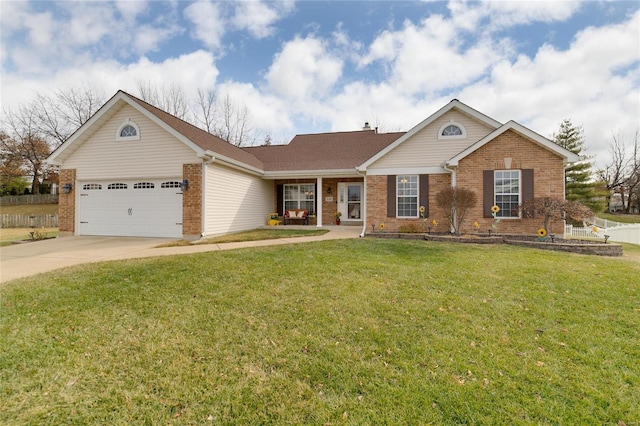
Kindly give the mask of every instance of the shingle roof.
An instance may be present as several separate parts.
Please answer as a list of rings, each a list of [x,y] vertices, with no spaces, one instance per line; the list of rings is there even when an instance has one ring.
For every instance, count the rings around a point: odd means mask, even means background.
[[[221,139],[160,109],[153,106],[144,101],[126,93],[130,98],[178,132],[205,150],[209,150],[215,153],[232,159],[253,167],[263,170],[263,163],[252,154]]]
[[[200,147],[213,152],[267,172],[274,171],[337,170],[354,169],[381,150],[402,136],[405,132],[387,133],[378,133],[374,130],[298,135],[287,145],[277,145],[239,148],[140,99],[126,93],[129,97],[169,126]]]
[[[404,132],[394,133],[377,133],[373,130],[362,130],[364,131],[342,132],[298,135],[287,145],[263,146],[242,148],[247,152],[253,154],[263,163],[265,171],[332,170],[354,169],[369,158],[404,134]]]

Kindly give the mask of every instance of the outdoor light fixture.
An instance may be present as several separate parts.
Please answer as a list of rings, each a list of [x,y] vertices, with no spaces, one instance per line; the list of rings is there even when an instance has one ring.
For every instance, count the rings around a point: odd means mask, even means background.
[[[67,183],[62,186],[63,193],[68,194],[70,193],[73,187],[74,186],[70,183]]]
[[[187,179],[185,179],[181,182],[180,187],[182,191],[186,191],[187,190],[189,185],[189,180]]]
[[[609,235],[604,235],[605,244],[607,244],[607,242],[610,237]]]
[[[332,189],[333,188],[329,187],[327,189],[327,194],[331,194],[332,193]]]
[[[551,237],[552,243],[556,242],[555,241],[555,237],[556,235],[552,233],[548,235]]]

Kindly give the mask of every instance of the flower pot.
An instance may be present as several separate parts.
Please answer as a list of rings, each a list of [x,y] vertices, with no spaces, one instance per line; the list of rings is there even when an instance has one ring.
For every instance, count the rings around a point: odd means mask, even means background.
[[[336,220],[336,225],[340,225],[341,223],[341,221],[338,217]]]

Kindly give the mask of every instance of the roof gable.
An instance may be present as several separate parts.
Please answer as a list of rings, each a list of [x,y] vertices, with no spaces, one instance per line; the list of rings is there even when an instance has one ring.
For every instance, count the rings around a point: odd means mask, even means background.
[[[456,109],[463,113],[493,129],[499,128],[501,123],[485,115],[461,102],[454,98],[453,100],[407,132],[402,136],[368,159],[357,167],[361,170],[365,170],[369,166],[406,141],[410,139],[438,119],[450,111]]]
[[[126,104],[132,107],[161,127],[177,139],[195,151],[197,157],[214,157],[241,167],[249,168],[260,172],[263,164],[253,155],[203,130],[157,108],[123,91],[119,91],[108,101],[85,123],[48,157],[47,163],[60,165],[80,146],[85,142],[102,126],[113,117],[120,108]]]
[[[446,161],[446,165],[453,167],[458,166],[460,160],[466,157],[505,132],[511,130],[517,133],[542,147],[554,153],[563,159],[563,163],[572,163],[580,160],[580,157],[572,152],[563,148],[552,141],[525,127],[512,120],[511,120],[480,140]]]

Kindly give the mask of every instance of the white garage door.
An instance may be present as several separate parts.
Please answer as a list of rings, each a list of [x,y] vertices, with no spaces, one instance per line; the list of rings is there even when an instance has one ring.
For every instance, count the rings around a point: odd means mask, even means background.
[[[180,187],[181,178],[159,179],[92,181],[79,182],[78,201],[79,235],[125,236],[168,237],[182,238],[182,193]]]

